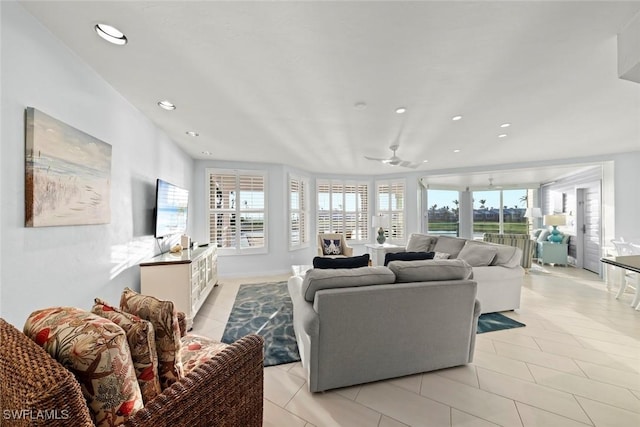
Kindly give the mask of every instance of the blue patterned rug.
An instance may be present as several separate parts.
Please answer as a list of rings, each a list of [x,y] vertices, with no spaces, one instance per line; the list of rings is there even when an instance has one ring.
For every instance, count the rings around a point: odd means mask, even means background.
[[[527,325],[516,321],[510,318],[499,313],[486,313],[488,314],[483,314],[479,317],[477,331],[478,334],[495,331],[514,328],[523,327]]]
[[[244,336],[253,333],[261,335],[265,340],[264,354],[265,352],[264,366],[270,366],[300,361],[293,325],[293,306],[287,288],[287,282],[273,283],[247,284],[240,285],[237,295],[222,338],[222,342],[231,343]],[[477,333],[482,333],[525,326],[524,324],[511,319],[499,313],[482,314],[479,319]]]
[[[270,366],[300,361],[293,325],[293,306],[287,288],[287,282],[277,283],[245,284],[240,286],[221,341],[225,343],[231,343],[248,334],[254,333],[262,336],[265,341],[264,351],[265,355],[264,366]]]

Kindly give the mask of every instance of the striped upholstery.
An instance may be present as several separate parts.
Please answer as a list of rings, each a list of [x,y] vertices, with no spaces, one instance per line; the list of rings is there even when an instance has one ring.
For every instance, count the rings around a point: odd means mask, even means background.
[[[531,240],[530,236],[526,234],[501,234],[485,233],[483,240],[487,242],[502,244],[516,247],[521,249],[523,254],[521,261],[521,266],[524,268],[531,268],[535,247],[535,241]]]

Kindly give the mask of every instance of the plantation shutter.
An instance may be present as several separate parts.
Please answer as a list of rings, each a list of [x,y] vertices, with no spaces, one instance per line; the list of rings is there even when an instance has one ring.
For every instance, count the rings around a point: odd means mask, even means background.
[[[209,233],[210,241],[223,249],[220,254],[260,250],[266,248],[265,205],[266,201],[265,192],[265,174],[261,172],[226,170],[208,170],[209,202]],[[227,249],[232,251],[223,251]]]

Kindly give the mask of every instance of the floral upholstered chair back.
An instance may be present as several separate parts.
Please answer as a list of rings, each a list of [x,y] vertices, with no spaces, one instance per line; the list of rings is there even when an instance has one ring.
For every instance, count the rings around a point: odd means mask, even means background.
[[[353,248],[349,247],[343,234],[339,233],[318,233],[318,256],[337,257],[343,256],[350,257],[353,255]]]

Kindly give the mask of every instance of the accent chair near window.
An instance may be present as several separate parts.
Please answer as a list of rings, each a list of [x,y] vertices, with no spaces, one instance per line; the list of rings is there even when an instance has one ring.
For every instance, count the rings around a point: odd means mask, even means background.
[[[318,233],[318,256],[325,257],[351,257],[353,254],[353,248],[348,246],[344,235],[340,233]]]

